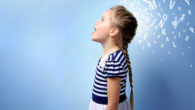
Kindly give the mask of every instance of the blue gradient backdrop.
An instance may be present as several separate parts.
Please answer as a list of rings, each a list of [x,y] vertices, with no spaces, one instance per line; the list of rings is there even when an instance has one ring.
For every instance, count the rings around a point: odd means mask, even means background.
[[[119,4],[120,0],[87,0],[83,1],[75,0],[1,0],[0,3],[0,110],[88,110],[89,102],[91,98],[92,89],[95,72],[95,68],[99,58],[103,52],[102,46],[98,43],[91,40],[91,35],[95,21],[99,20],[103,13],[113,5]],[[186,32],[190,37],[187,43],[183,40],[179,41],[179,46],[184,48],[173,48],[167,44],[163,49],[156,45],[142,50],[144,44],[138,44],[135,39],[128,48],[133,71],[133,77],[135,105],[135,110],[195,110],[195,42],[195,35],[188,31]],[[186,19],[192,27],[195,27],[195,12],[194,8],[195,2],[190,0],[190,8],[192,13],[190,17],[186,15]],[[187,6],[184,0],[177,0],[175,6],[180,5],[184,10]],[[166,25],[167,34],[170,34],[169,29],[172,25]],[[130,90],[128,81],[126,94],[127,93],[128,98]],[[142,10],[142,7],[135,6],[135,10]],[[190,50],[183,47],[190,45]],[[169,0],[166,0],[167,5],[169,8]],[[182,51],[184,51],[184,55],[180,56]],[[172,54],[167,54],[168,49]],[[168,10],[167,12],[168,16],[171,14]]]

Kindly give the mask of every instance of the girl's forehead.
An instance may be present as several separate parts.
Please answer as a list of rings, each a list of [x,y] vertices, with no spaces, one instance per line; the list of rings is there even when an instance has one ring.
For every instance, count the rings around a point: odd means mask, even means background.
[[[109,18],[111,14],[111,10],[108,10],[104,12],[102,18]]]

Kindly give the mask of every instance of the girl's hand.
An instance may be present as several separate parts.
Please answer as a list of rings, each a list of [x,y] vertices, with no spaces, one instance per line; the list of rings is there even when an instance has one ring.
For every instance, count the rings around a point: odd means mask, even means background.
[[[116,78],[107,78],[107,90],[108,102],[106,110],[118,110],[119,99],[120,93],[120,79],[122,79],[118,77]]]

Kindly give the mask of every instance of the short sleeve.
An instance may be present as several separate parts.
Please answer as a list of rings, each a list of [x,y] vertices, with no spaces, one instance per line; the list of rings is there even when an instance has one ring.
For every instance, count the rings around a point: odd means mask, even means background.
[[[105,73],[107,78],[110,77],[121,77],[121,78],[125,76],[127,71],[126,72],[123,66],[120,62],[114,61],[106,61],[104,69],[104,73]]]

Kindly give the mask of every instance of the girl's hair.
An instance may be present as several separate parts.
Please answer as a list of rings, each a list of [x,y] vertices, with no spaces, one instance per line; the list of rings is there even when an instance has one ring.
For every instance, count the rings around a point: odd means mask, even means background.
[[[110,8],[110,9],[112,12],[112,18],[111,16],[112,21],[111,25],[114,27],[118,28],[120,33],[117,40],[116,40],[119,47],[121,47],[126,58],[127,63],[129,71],[129,78],[131,89],[130,98],[130,102],[131,110],[133,110],[133,104],[134,100],[132,80],[132,71],[130,63],[130,61],[128,53],[128,43],[132,43],[131,42],[136,33],[137,25],[137,21],[133,14],[129,11],[122,5],[117,5]]]

